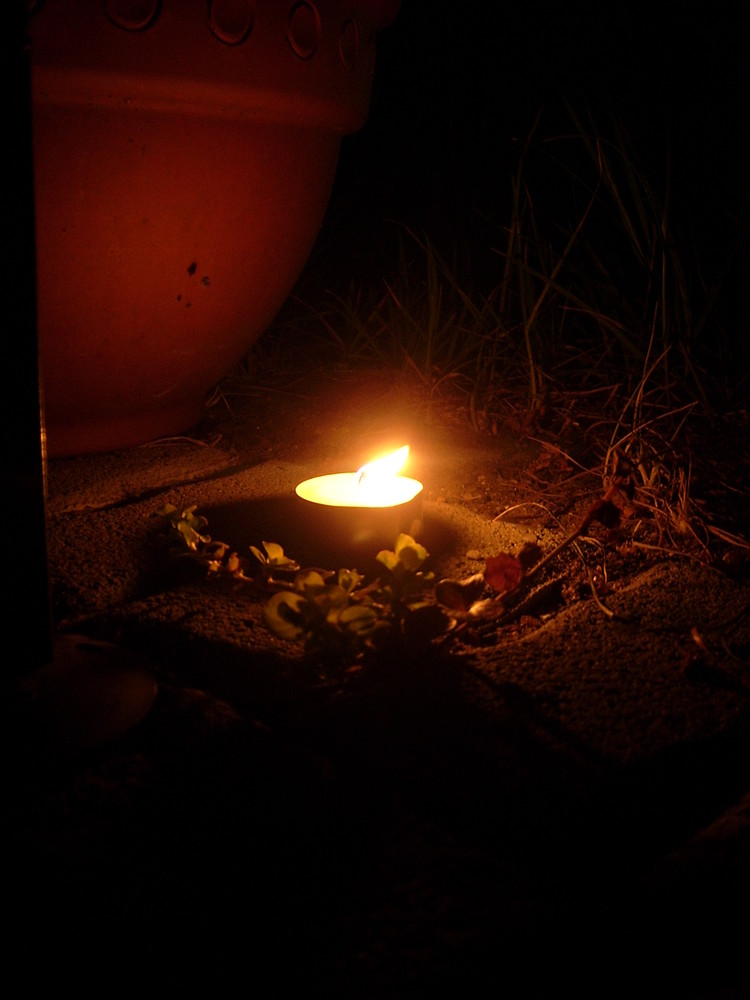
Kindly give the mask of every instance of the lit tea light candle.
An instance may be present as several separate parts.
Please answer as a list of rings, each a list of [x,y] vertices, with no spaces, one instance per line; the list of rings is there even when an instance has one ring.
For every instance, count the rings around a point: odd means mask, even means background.
[[[296,494],[304,500],[328,506],[364,508],[385,508],[404,504],[414,499],[422,490],[422,482],[397,474],[405,463],[409,452],[408,445],[396,451],[361,467],[357,472],[333,474],[307,480],[297,485]]]
[[[408,459],[409,447],[405,446],[396,451],[368,463],[355,472],[326,475],[305,480],[296,487],[296,494],[305,504],[305,521],[322,542],[340,548],[391,547],[400,531],[417,536],[421,529],[421,494],[424,487],[420,481],[398,474]]]

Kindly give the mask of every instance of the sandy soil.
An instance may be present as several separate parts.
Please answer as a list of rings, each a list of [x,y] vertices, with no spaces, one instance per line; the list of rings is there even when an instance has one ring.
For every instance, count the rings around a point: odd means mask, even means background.
[[[156,704],[141,724],[120,739],[68,759],[40,759],[32,753],[33,732],[13,727],[6,834],[25,879],[10,901],[17,915],[15,942],[32,984],[47,973],[30,960],[41,944],[86,995],[96,995],[103,979],[201,985],[219,996],[238,981],[264,980],[345,997],[413,997],[446,990],[456,996],[550,996],[571,989],[579,996],[742,996],[745,924],[734,903],[747,895],[750,583],[740,560],[729,574],[719,545],[713,565],[692,549],[654,551],[616,543],[599,524],[580,545],[602,606],[594,601],[582,560],[571,548],[540,577],[535,599],[481,624],[461,621],[448,637],[419,650],[400,643],[360,664],[323,665],[267,632],[257,594],[207,582],[197,566],[168,558],[152,515],[163,503],[199,506],[214,536],[242,550],[263,540],[304,543],[299,522],[280,516],[293,486],[305,476],[356,468],[387,441],[411,444],[412,474],[424,483],[424,538],[437,576],[458,579],[483,571],[487,557],[535,543],[547,553],[578,524],[603,487],[595,474],[583,476],[560,450],[506,431],[478,436],[458,411],[392,378],[337,373],[263,388],[243,383],[187,437],[111,455],[58,461],[50,466],[50,576],[57,624],[147,657],[159,684]]]

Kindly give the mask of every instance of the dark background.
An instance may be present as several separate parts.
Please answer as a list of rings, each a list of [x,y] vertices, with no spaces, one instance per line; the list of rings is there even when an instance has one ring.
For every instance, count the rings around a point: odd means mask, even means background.
[[[744,81],[747,47],[737,4],[699,0],[553,4],[545,0],[525,0],[516,4],[475,0],[451,5],[419,0],[404,0],[398,18],[379,36],[371,113],[365,128],[344,139],[339,170],[326,221],[308,273],[331,285],[372,281],[393,265],[393,234],[401,226],[433,240],[444,250],[479,256],[494,242],[497,246],[511,211],[511,179],[521,147],[539,117],[536,136],[540,141],[572,131],[568,107],[591,120],[598,133],[607,136],[614,122],[625,129],[633,162],[669,205],[669,219],[676,240],[688,255],[698,255],[705,269],[724,272],[725,313],[742,321],[747,234],[746,166],[747,110]],[[559,175],[533,177],[535,196],[555,197]]]

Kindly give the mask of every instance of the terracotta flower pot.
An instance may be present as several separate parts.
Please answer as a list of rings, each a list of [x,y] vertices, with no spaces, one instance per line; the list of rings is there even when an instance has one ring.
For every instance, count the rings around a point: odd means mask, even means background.
[[[368,114],[376,34],[397,12],[395,0],[48,0],[35,6],[30,17],[36,217],[39,345],[49,455],[60,455],[112,449],[186,430],[201,418],[206,392],[243,356],[277,313],[304,265],[320,227],[336,170],[341,136],[362,127]]]

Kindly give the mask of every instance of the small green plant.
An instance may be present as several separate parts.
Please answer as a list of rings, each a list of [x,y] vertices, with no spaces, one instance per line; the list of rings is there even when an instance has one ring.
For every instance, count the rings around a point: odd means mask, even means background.
[[[263,578],[270,584],[274,582],[274,574],[296,572],[300,570],[299,564],[287,556],[281,546],[276,543],[263,541],[263,551],[252,545],[249,549],[260,565]]]
[[[412,647],[424,646],[447,631],[452,623],[445,610],[434,602],[434,573],[424,568],[429,555],[426,549],[407,534],[400,534],[397,538],[393,550],[383,550],[378,553],[377,559],[384,569],[377,586],[376,597],[382,608],[387,609],[387,614],[395,634]]]
[[[166,504],[152,515],[161,518],[167,529],[168,538],[172,542],[171,553],[176,557],[190,559],[206,569],[209,575],[227,577],[239,583],[258,583],[252,569],[258,564],[260,578],[271,588],[279,584],[279,574],[286,575],[299,571],[300,567],[295,561],[287,557],[279,544],[263,541],[263,551],[251,545],[250,550],[255,558],[256,563],[242,557],[225,542],[215,541],[206,532],[208,523],[205,517],[196,514],[195,505],[181,511],[173,505]]]
[[[361,577],[356,571],[341,569],[335,579],[327,579],[317,570],[304,570],[295,575],[291,587],[276,592],[263,607],[264,622],[281,639],[304,642],[308,651],[318,654],[335,655],[356,654],[384,625],[377,606],[371,602],[367,593],[360,590]]]
[[[326,578],[319,570],[304,570],[296,574],[290,587],[273,595],[263,608],[264,620],[270,629],[281,638],[302,641],[310,652],[321,654],[355,654],[373,645],[374,640],[406,641],[409,645],[423,644],[446,630],[449,621],[427,596],[435,576],[423,567],[429,555],[426,549],[409,535],[401,533],[396,539],[393,550],[381,550],[376,557],[383,573],[368,585],[356,570],[342,569]]]
[[[300,567],[277,543],[263,542],[263,549],[249,546],[253,561],[242,558],[225,543],[213,541],[206,532],[207,522],[190,507],[181,512],[169,504],[154,513],[167,523],[173,554],[198,561],[212,577],[228,577],[237,585],[254,584],[266,597],[262,612],[265,625],[282,640],[302,643],[307,653],[331,660],[349,660],[389,644],[413,651],[425,649],[457,627],[489,622],[499,626],[522,608],[543,570],[567,548],[574,547],[586,565],[576,543],[596,522],[615,534],[622,513],[615,500],[629,491],[623,475],[616,476],[603,497],[593,503],[575,530],[544,556],[536,545],[526,546],[516,555],[501,552],[486,559],[484,571],[463,580],[443,579],[436,584],[433,572],[426,566],[430,555],[425,547],[408,534],[399,534],[392,550],[383,549],[376,556],[380,574],[370,583],[355,569],[326,570]],[[607,615],[611,614],[600,602],[592,582],[592,596]]]
[[[167,528],[168,537],[171,542],[171,552],[174,556],[193,560],[204,566],[211,572],[218,572],[232,565],[232,571],[238,567],[233,566],[229,546],[221,542],[214,542],[206,532],[208,523],[205,517],[196,514],[196,505],[180,510],[171,504],[166,504],[152,515],[161,518]]]
[[[207,532],[207,520],[196,513],[195,505],[180,511],[173,505],[166,505],[154,513],[166,524],[172,555],[190,559],[205,568],[209,576],[228,578],[238,585],[252,584],[272,594],[263,607],[263,618],[269,629],[284,640],[301,641],[309,653],[331,657],[355,656],[372,646],[376,638],[388,636],[415,644],[428,642],[449,627],[449,618],[427,597],[435,576],[424,565],[429,557],[428,550],[409,535],[399,534],[392,550],[383,550],[376,555],[383,572],[375,581],[367,583],[357,570],[341,568],[338,572],[300,567],[277,543],[264,541],[261,548],[250,546],[251,560],[239,556],[227,543],[214,541]]]

